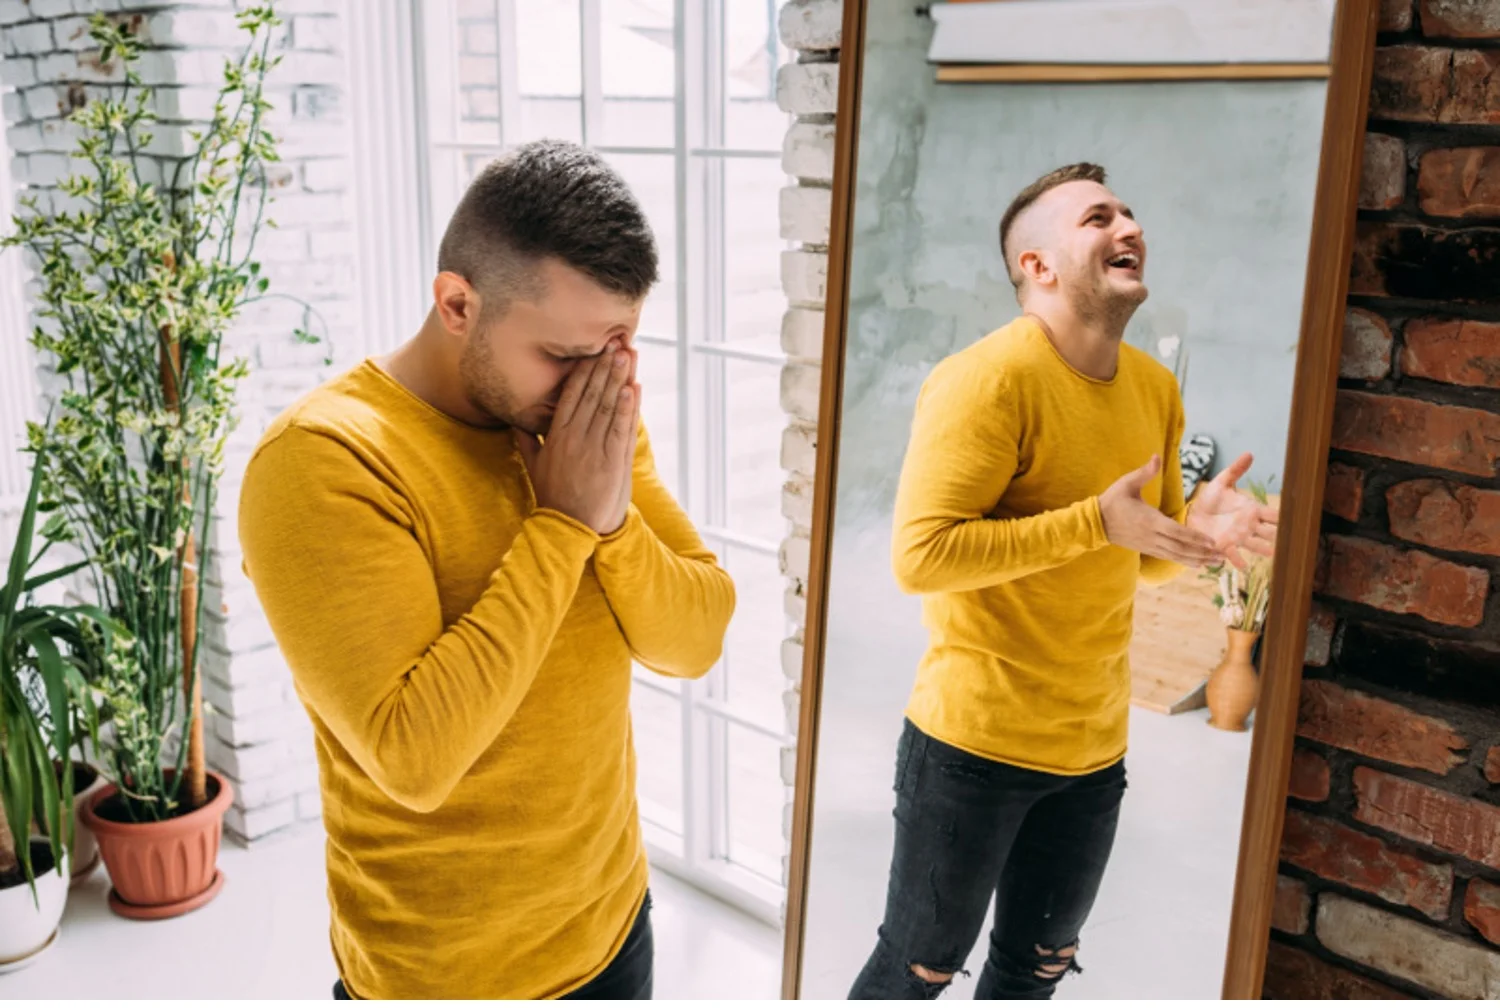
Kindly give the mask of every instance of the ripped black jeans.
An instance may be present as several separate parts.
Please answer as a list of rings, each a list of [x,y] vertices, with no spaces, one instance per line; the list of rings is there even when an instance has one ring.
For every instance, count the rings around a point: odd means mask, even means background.
[[[937,975],[960,972],[979,934],[991,894],[996,894],[996,911],[986,962],[977,985],[975,999],[1049,999],[1064,974],[1079,969],[1073,958],[1080,932],[1095,900],[1112,847],[1126,782],[1123,761],[1095,773],[1074,777],[1042,773],[980,758],[929,737],[907,721],[898,747],[895,808],[896,832],[884,920],[875,949],[851,990],[850,999],[936,999],[948,984],[927,982],[912,971],[913,964]]]

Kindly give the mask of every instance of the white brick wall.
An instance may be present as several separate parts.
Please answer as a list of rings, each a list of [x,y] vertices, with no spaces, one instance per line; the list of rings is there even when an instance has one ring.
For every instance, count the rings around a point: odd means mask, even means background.
[[[782,322],[782,347],[789,357],[781,379],[781,404],[789,419],[782,441],[781,464],[786,473],[782,499],[783,514],[791,521],[791,530],[781,549],[781,569],[788,581],[784,605],[796,632],[782,644],[781,657],[787,684],[784,700],[788,736],[796,737],[798,730],[813,487],[830,220],[834,133],[842,11],[841,0],[788,0],[780,10],[779,29],[783,43],[797,55],[778,71],[778,104],[797,117],[787,134],[783,149],[782,168],[797,181],[782,191],[780,202],[781,236],[801,246],[782,254],[781,280],[789,305]],[[789,791],[782,829],[789,840],[792,820],[790,800],[795,779],[795,748],[783,751],[782,774]]]
[[[268,125],[281,140],[282,161],[267,174],[274,200],[267,215],[282,226],[262,233],[255,248],[275,293],[301,297],[322,317],[339,357],[331,368],[322,365],[323,349],[295,345],[290,332],[299,325],[321,331],[305,309],[288,301],[270,300],[248,307],[228,342],[254,366],[239,396],[240,427],[233,436],[216,510],[217,528],[207,551],[202,668],[210,765],[234,781],[237,800],[225,820],[230,832],[245,842],[321,814],[310,726],[244,574],[233,528],[241,472],[265,424],[303,393],[362,354],[347,194],[352,176],[350,130],[344,109],[344,0],[277,0],[284,22],[277,41],[284,59],[271,78],[267,96],[274,106]],[[0,81],[13,90],[2,99],[16,185],[55,204],[50,187],[71,169],[66,156],[76,145],[77,131],[61,116],[123,75],[118,67],[101,68],[87,48],[86,15],[98,9],[140,12],[144,36],[157,47],[144,53],[140,68],[146,82],[166,85],[157,94],[157,111],[165,119],[192,122],[212,114],[224,56],[240,43],[231,0],[0,0]],[[183,149],[183,128],[161,125],[150,151],[166,157]]]

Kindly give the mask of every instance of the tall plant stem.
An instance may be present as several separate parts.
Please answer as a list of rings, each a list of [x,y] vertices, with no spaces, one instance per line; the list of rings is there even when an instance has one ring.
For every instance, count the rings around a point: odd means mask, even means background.
[[[186,738],[187,754],[184,770],[186,790],[185,811],[198,809],[207,803],[205,744],[201,710],[201,685],[196,670],[197,621],[199,594],[196,548],[190,521],[179,559],[181,574],[179,615],[184,701],[188,705]],[[162,327],[160,373],[164,401],[169,410],[177,410],[181,419],[182,404],[179,389],[182,374],[181,345],[171,324]],[[191,512],[191,487],[186,459],[177,463],[181,473],[183,507]],[[169,252],[166,263],[168,270],[176,266]]]

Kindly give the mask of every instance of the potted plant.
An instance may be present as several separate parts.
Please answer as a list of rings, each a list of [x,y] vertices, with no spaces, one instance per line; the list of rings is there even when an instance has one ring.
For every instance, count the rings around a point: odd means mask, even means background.
[[[1209,725],[1228,731],[1245,731],[1247,720],[1257,701],[1259,683],[1255,663],[1255,649],[1263,628],[1269,605],[1273,568],[1271,558],[1250,554],[1244,568],[1223,564],[1205,569],[1203,577],[1216,581],[1218,588],[1213,600],[1228,636],[1227,648],[1222,660],[1209,676],[1205,689],[1205,699],[1210,712]],[[1270,502],[1265,485],[1248,481],[1245,490],[1263,505]]]
[[[278,158],[266,123],[265,80],[280,58],[269,55],[277,18],[270,5],[259,5],[237,13],[247,44],[237,58],[226,60],[223,86],[209,123],[187,134],[186,152],[164,163],[152,150],[153,100],[135,69],[142,48],[127,26],[96,14],[90,25],[102,65],[123,63],[125,84],[74,112],[83,169],[58,185],[65,202],[46,214],[31,200],[5,243],[28,246],[38,261],[41,286],[33,343],[67,384],[46,423],[29,425],[29,439],[43,473],[42,498],[83,550],[100,606],[129,630],[130,646],[113,650],[98,683],[108,724],[101,734],[101,765],[110,782],[84,806],[81,819],[96,836],[114,885],[110,905],[125,917],[156,918],[184,913],[211,900],[224,881],[216,868],[223,814],[233,797],[228,780],[206,769],[198,659],[202,598],[198,588],[199,550],[210,539],[215,491],[230,430],[235,390],[249,366],[225,347],[225,337],[244,306],[269,296],[253,249],[266,220],[266,167]],[[300,329],[288,338],[315,341]]]
[[[72,767],[71,755],[96,728],[97,718],[89,685],[108,649],[117,643],[116,624],[95,606],[46,604],[36,600],[35,591],[82,568],[82,562],[41,574],[33,572],[54,541],[44,534],[44,546],[33,554],[43,469],[35,468],[0,594],[0,830],[0,973],[32,963],[54,940],[66,901],[74,833],[75,774],[58,772],[58,767]]]
[[[82,820],[83,810],[107,784],[105,777],[90,761],[80,757],[65,762],[60,760],[54,766],[60,778],[65,773],[70,777],[73,796],[72,838],[69,850],[71,877],[70,885],[75,887],[89,878],[98,868],[102,860],[96,836]]]

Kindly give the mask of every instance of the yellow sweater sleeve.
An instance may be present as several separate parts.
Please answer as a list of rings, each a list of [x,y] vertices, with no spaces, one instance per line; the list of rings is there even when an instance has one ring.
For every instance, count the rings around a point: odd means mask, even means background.
[[[1185,427],[1185,417],[1180,397],[1174,391],[1172,420],[1162,458],[1162,493],[1160,511],[1180,524],[1185,523],[1188,509],[1183,497],[1180,454],[1179,450]],[[1174,562],[1141,554],[1140,580],[1150,586],[1164,585],[1185,572],[1185,567]]]
[[[526,694],[575,595],[585,565],[598,540],[592,530],[554,511],[538,510],[528,518],[475,606],[445,630],[431,566],[414,533],[414,516],[405,500],[343,444],[314,431],[291,426],[262,446],[248,467],[240,501],[239,526],[245,566],[303,699],[365,773],[393,800],[419,814],[436,810],[510,719]]]
[[[1055,568],[1107,544],[1096,496],[1061,508],[1022,518],[990,518],[1016,471],[1019,459],[1019,424],[1003,381],[989,369],[974,367],[972,362],[956,356],[938,365],[924,384],[918,400],[895,503],[892,565],[900,589],[915,594],[980,590]]]
[[[736,601],[733,581],[706,546],[657,473],[644,424],[638,434],[632,477],[632,501],[623,527],[600,542],[595,558],[595,571],[635,659],[652,670],[669,676],[695,678],[704,675],[719,658]]]

